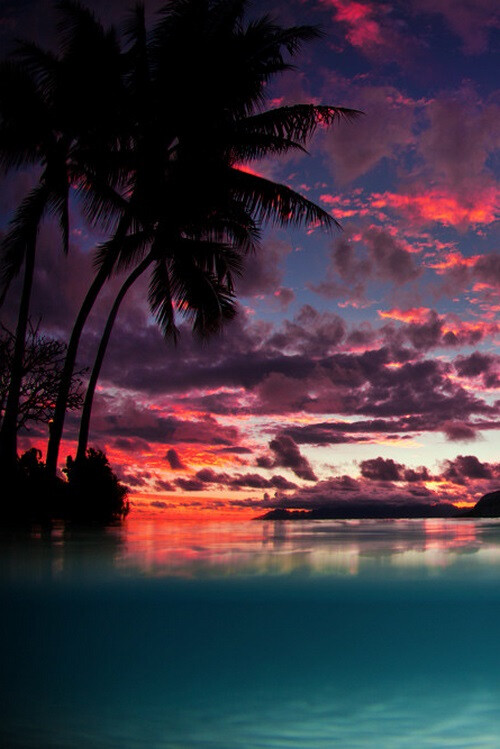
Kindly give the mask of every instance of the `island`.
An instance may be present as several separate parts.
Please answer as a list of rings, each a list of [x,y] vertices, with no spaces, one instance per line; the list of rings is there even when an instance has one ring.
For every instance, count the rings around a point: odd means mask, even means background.
[[[313,508],[309,510],[277,508],[257,517],[258,520],[311,520],[334,519],[378,519],[461,518],[493,518],[500,517],[500,489],[486,494],[480,498],[473,508],[464,510],[457,508],[450,503],[432,504],[416,503],[396,505],[372,501],[353,503],[345,503]]]

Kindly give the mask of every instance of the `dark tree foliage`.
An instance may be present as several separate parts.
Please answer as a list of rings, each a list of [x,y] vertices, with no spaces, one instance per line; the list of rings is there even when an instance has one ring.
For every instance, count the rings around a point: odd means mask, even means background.
[[[89,449],[83,462],[77,463],[69,456],[64,470],[67,475],[67,480],[50,476],[42,459],[42,452],[35,448],[31,448],[18,458],[16,464],[17,471],[12,483],[4,482],[3,489],[6,495],[15,496],[16,502],[8,502],[0,519],[0,523],[28,524],[35,523],[50,526],[55,519],[79,525],[97,524],[106,525],[122,519],[128,514],[129,506],[127,499],[128,488],[121,484],[112,470],[104,453],[94,449]]]
[[[17,424],[17,429],[29,430],[29,423],[49,423],[52,418],[67,347],[64,343],[39,332],[39,325],[34,326],[30,320],[28,328],[24,353],[22,377]],[[15,334],[0,323],[0,425],[3,418],[9,387],[15,347]],[[86,370],[82,369],[73,373],[68,405],[69,410],[79,410],[83,402],[83,386],[82,377]]]
[[[127,500],[128,488],[121,484],[116,475],[112,470],[105,454],[101,451],[93,448],[89,448],[84,459],[78,462],[68,455],[65,471],[68,478],[69,511],[72,519],[99,522],[107,522],[123,518],[128,514],[129,504]]]

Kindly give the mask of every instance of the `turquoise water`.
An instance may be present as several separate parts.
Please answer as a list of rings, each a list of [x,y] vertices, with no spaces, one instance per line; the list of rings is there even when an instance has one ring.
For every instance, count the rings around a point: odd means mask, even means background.
[[[130,519],[122,529],[81,533],[57,528],[51,535],[34,532],[29,536],[3,533],[0,540],[1,743],[10,749],[276,749],[444,748],[497,749],[500,745],[500,522],[494,521],[331,521],[219,524],[176,524]]]

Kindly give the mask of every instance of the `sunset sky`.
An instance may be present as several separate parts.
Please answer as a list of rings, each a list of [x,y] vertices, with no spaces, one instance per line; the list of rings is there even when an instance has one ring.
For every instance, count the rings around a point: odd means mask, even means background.
[[[353,107],[366,113],[359,120],[317,132],[308,154],[250,164],[253,171],[291,186],[332,213],[344,229],[330,235],[314,226],[298,231],[267,229],[260,254],[248,258],[244,276],[238,281],[239,315],[219,337],[201,345],[185,330],[177,347],[164,341],[148,311],[146,280],[133,288],[117,320],[94,409],[90,443],[105,450],[118,475],[130,486],[135,511],[178,512],[252,517],[274,507],[310,508],[375,500],[393,504],[450,502],[467,504],[500,487],[499,422],[500,254],[498,245],[499,95],[497,90],[500,13],[497,0],[358,0],[272,0],[251,5],[251,13],[272,12],[284,24],[310,23],[322,26],[325,36],[307,47],[297,61],[297,70],[283,76],[269,92],[268,107],[308,102]],[[41,234],[32,315],[47,332],[64,340],[92,278],[92,250],[100,239],[85,223],[74,201],[69,258],[63,258],[57,226],[46,220]],[[54,15],[48,2],[6,0],[1,5],[0,31],[3,44],[16,37],[35,38],[47,46],[53,42]],[[79,358],[80,366],[90,366],[116,285],[107,288],[87,327]],[[4,176],[0,202],[3,231],[34,178],[27,172]],[[107,23],[122,18],[129,2],[90,3]],[[10,291],[1,319],[12,328],[15,324],[19,286]],[[62,456],[74,450],[78,418],[68,417]],[[23,447],[45,446],[46,427],[23,436]],[[162,2],[146,2],[150,20]]]

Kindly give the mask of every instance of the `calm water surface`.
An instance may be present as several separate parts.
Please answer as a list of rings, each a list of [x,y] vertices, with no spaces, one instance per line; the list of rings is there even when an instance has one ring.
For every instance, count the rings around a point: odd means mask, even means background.
[[[55,529],[52,534],[0,534],[1,660],[0,744],[11,749],[279,749],[445,748],[500,749],[500,523],[496,521],[329,521],[178,524],[130,518],[123,528],[89,532]]]

